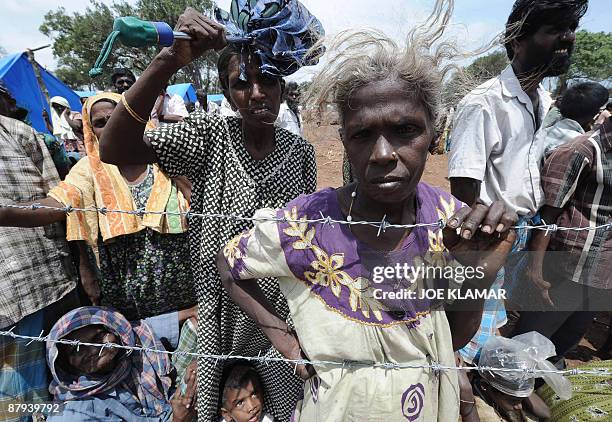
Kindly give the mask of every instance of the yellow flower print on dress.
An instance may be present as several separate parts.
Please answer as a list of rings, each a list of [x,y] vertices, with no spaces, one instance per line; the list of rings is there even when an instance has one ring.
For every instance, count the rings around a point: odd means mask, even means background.
[[[448,251],[443,242],[443,230],[435,228],[435,231],[428,229],[428,239],[429,247],[426,256],[426,260],[432,265],[444,267],[447,263],[446,254]],[[451,198],[447,202],[443,196],[439,196],[439,205],[436,209],[438,218],[446,222],[455,214],[456,210],[455,202]]]
[[[349,292],[349,304],[354,313],[359,309],[366,318],[370,318],[370,311],[378,321],[382,321],[381,307],[375,299],[369,282],[366,278],[360,277],[354,279],[342,269],[344,265],[344,253],[329,254],[318,246],[311,243],[317,230],[313,227],[309,228],[305,217],[298,218],[297,208],[293,207],[290,211],[285,210],[284,215],[290,225],[282,231],[288,236],[298,238],[291,246],[297,250],[311,250],[317,258],[310,266],[313,271],[305,271],[304,276],[311,284],[329,288],[336,297],[340,299],[343,285]]]
[[[240,250],[239,246],[242,239],[247,239],[254,233],[254,228],[237,236],[230,240],[223,250],[223,253],[229,265],[233,268],[235,265],[236,260],[244,259],[245,255],[243,251]]]
[[[439,196],[439,203],[442,209],[439,207],[436,208],[439,219],[447,221],[454,215],[456,211],[455,202],[451,197],[447,203],[444,197]]]

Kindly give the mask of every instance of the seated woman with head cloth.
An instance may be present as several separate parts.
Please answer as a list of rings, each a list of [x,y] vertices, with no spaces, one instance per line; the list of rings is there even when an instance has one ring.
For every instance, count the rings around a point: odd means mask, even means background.
[[[177,40],[172,47],[163,49],[124,96],[112,115],[101,139],[101,159],[116,165],[159,162],[161,168],[171,176],[187,176],[193,184],[191,203],[190,233],[191,257],[199,304],[198,329],[198,352],[204,354],[278,357],[278,353],[255,325],[231,300],[224,291],[215,264],[216,252],[230,239],[252,225],[250,221],[230,216],[251,216],[255,210],[264,207],[279,207],[301,194],[314,192],[316,185],[316,167],[313,147],[302,138],[274,126],[281,100],[281,77],[290,75],[302,65],[313,64],[317,60],[305,60],[304,55],[323,31],[318,21],[296,0],[233,0],[230,14],[218,13],[217,17],[226,28],[190,8],[179,18],[176,29],[190,35],[191,40]],[[145,121],[161,89],[174,73],[211,49],[222,49],[218,62],[219,79],[225,97],[240,114],[235,117],[227,117],[196,111],[179,123],[165,125],[155,130],[145,132]],[[266,393],[264,410],[282,421],[289,418],[302,387],[302,381],[284,364],[258,362],[257,367]],[[217,417],[219,386],[223,365],[212,359],[201,358],[198,367],[198,418],[208,421]],[[267,298],[281,316],[288,316],[287,304],[275,280],[267,280],[263,289]],[[203,218],[195,214],[213,214]]]
[[[329,188],[310,195],[302,195],[281,208],[258,210],[256,226],[231,240],[218,254],[217,263],[224,285],[232,299],[255,321],[285,358],[314,360],[314,367],[296,367],[307,381],[293,419],[301,421],[456,421],[459,416],[459,390],[456,370],[435,370],[436,365],[454,366],[454,352],[467,343],[480,324],[483,299],[446,300],[411,298],[409,292],[421,292],[428,286],[459,289],[487,289],[495,279],[497,270],[502,266],[516,236],[511,227],[517,216],[506,211],[502,202],[469,208],[442,190],[420,182],[442,109],[441,92],[444,70],[442,59],[448,57],[449,48],[433,51],[432,44],[439,39],[452,11],[449,2],[437,1],[432,26],[413,30],[403,48],[384,35],[367,31],[342,33],[327,51],[334,53],[323,71],[313,81],[310,96],[311,104],[334,103],[340,116],[342,142],[358,182],[336,189]],[[291,330],[260,290],[268,277],[276,277],[288,303],[295,331]],[[443,277],[439,272],[415,277],[396,274],[395,269],[405,263],[414,268],[445,268]],[[470,266],[481,271],[479,275],[468,276]],[[440,219],[447,221],[444,230],[437,225]],[[383,221],[387,224],[345,224]],[[411,366],[393,369],[392,363]],[[386,270],[381,281],[381,266]]]
[[[136,321],[128,322],[122,314],[111,308],[97,307],[81,307],[67,313],[56,322],[47,338],[47,362],[53,378],[49,389],[56,402],[63,402],[61,411],[46,418],[51,422],[98,421],[126,421],[135,422],[190,421],[194,419],[195,379],[195,364],[176,374],[168,354],[151,351],[165,349],[160,340],[165,337],[175,348],[179,339],[179,325],[192,316],[188,309]],[[131,347],[153,349],[137,351],[111,347],[110,344]],[[102,348],[80,343],[106,344]]]

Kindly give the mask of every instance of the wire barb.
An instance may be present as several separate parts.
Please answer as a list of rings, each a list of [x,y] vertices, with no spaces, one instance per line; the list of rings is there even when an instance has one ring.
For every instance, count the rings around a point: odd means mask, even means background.
[[[287,224],[292,223],[298,224],[303,223],[329,225],[337,224],[354,225],[367,225],[378,228],[378,236],[389,228],[405,229],[422,228],[442,229],[447,225],[443,218],[435,222],[411,224],[392,224],[386,221],[386,214],[380,222],[366,221],[336,220],[319,212],[322,218],[317,219],[310,219],[304,218],[292,219],[285,217],[248,217],[232,214],[196,213],[189,210],[183,212],[153,211],[148,211],[144,209],[130,210],[114,210],[103,207],[78,208],[70,205],[66,207],[55,207],[38,204],[25,205],[5,204],[0,204],[0,208],[6,208],[30,210],[37,210],[44,209],[61,211],[65,213],[78,212],[96,212],[105,215],[112,213],[134,215],[142,217],[147,214],[161,215],[184,216],[188,219],[197,218],[218,219],[222,220],[259,222],[268,221],[278,222]],[[513,229],[536,230],[542,230],[547,232],[564,231],[581,231],[612,230],[612,222],[597,226],[581,227],[560,227],[555,224],[545,224],[533,226],[512,226]]]
[[[128,355],[133,352],[156,353],[171,355],[184,355],[211,360],[217,365],[221,361],[226,361],[231,359],[261,362],[267,364],[279,362],[284,362],[296,367],[300,365],[334,366],[346,369],[353,369],[364,367],[399,370],[404,369],[428,369],[436,373],[443,371],[457,371],[461,370],[468,371],[477,370],[482,371],[523,373],[532,376],[539,374],[581,375],[612,376],[612,372],[605,368],[583,370],[576,368],[569,370],[544,370],[531,368],[521,369],[485,367],[455,366],[445,366],[435,361],[430,364],[419,364],[384,362],[346,360],[338,361],[318,361],[303,359],[288,359],[280,357],[274,357],[262,356],[261,350],[257,356],[243,356],[235,355],[231,352],[225,355],[214,355],[183,351],[171,351],[133,346],[127,346],[115,343],[92,343],[61,339],[53,340],[43,336],[43,332],[38,336],[27,336],[14,333],[14,327],[6,331],[0,331],[0,336],[4,336],[22,340],[29,340],[26,346],[34,342],[48,342],[76,346],[76,351],[80,352],[80,346],[99,347],[101,353],[106,348],[113,348],[126,350]]]

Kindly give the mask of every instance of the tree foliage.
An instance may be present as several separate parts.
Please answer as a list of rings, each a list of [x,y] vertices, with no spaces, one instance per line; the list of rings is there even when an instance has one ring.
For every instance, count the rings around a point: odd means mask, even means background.
[[[125,16],[135,16],[142,19],[156,21],[163,21],[174,27],[181,13],[189,6],[193,7],[210,16],[213,8],[212,0],[138,0],[134,6],[123,0],[107,5],[98,0],[90,0],[89,5],[83,13],[66,14],[63,7],[47,12],[39,31],[53,39],[53,52],[58,61],[59,66],[56,72],[58,76],[74,89],[87,86],[93,89],[106,89],[110,83],[109,77],[113,67],[124,66],[132,69],[137,74],[143,71],[157,53],[159,48],[138,49],[124,46],[116,42],[103,74],[94,80],[89,77],[88,72],[96,61],[102,45],[110,32],[115,18]],[[216,84],[216,53],[211,53],[187,66],[175,75],[173,82],[191,82],[197,87],[207,87]]]
[[[597,32],[595,33],[583,30],[576,33],[576,45],[575,50],[572,56],[572,63],[566,79],[584,78],[596,81],[602,81],[612,79],[612,33]]]
[[[465,95],[472,89],[489,79],[501,73],[508,64],[507,56],[505,51],[497,51],[484,56],[480,57],[475,60],[471,64],[456,72],[444,88],[443,95],[445,103],[450,106],[455,106],[461,99]]]

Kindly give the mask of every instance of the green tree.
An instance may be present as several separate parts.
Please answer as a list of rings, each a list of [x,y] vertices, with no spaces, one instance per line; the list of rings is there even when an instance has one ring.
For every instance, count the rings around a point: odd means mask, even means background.
[[[139,50],[116,43],[103,74],[94,80],[89,77],[88,72],[95,62],[106,38],[112,30],[114,19],[123,16],[134,16],[147,20],[163,21],[174,27],[181,13],[189,6],[195,8],[210,16],[213,6],[212,0],[138,0],[134,6],[123,0],[107,5],[98,0],[91,0],[84,13],[65,14],[65,9],[61,7],[46,14],[39,31],[53,39],[53,52],[58,61],[59,66],[56,72],[58,76],[73,88],[88,86],[92,89],[103,89],[108,87],[110,74],[113,67],[120,65],[133,69],[137,74],[143,71],[160,49],[154,47]],[[211,79],[217,80],[215,70],[216,54],[209,54],[181,70],[175,77],[175,82],[191,82],[197,87],[209,87]]]
[[[583,30],[576,33],[576,39],[575,50],[572,56],[572,64],[567,74],[562,76],[559,81],[557,89],[558,94],[563,92],[567,86],[568,81],[575,79],[587,79],[597,81],[601,81],[612,80],[612,33],[596,32],[596,33]]]
[[[457,71],[446,84],[443,91],[443,95],[445,103],[450,106],[456,105],[469,91],[487,80],[500,74],[508,64],[508,59],[505,51],[497,51],[484,56],[480,57],[475,60],[469,65]]]

